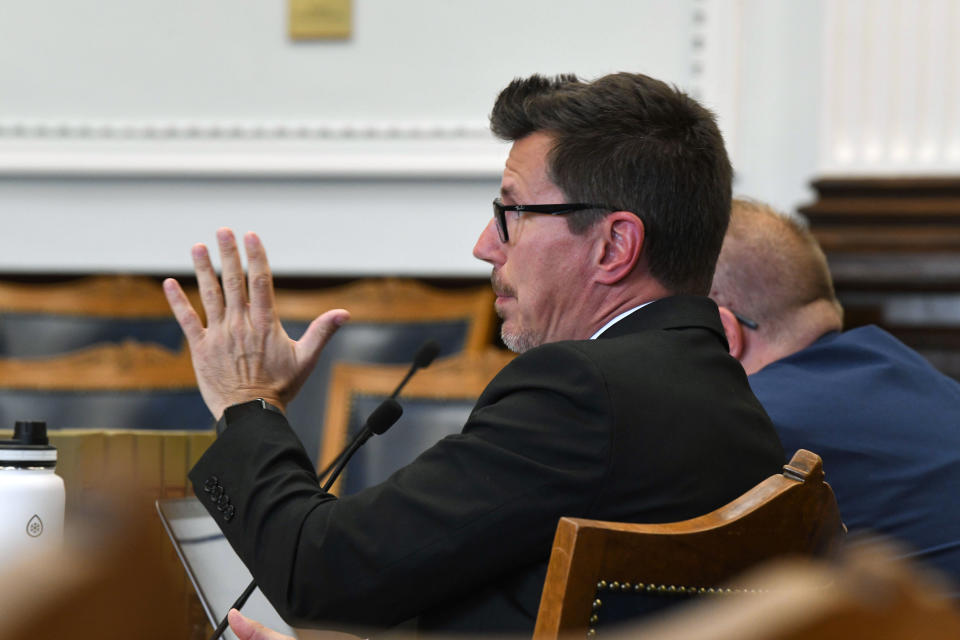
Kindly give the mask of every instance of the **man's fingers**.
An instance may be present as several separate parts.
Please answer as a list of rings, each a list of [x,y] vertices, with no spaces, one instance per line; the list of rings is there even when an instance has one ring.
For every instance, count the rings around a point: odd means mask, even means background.
[[[163,283],[163,290],[176,319],[190,344],[202,336],[204,328],[198,315],[177,281],[169,277]]]
[[[233,232],[227,228],[221,228],[216,232],[221,259],[222,277],[222,284],[227,310],[246,310],[246,292],[242,262]]]
[[[265,250],[257,235],[249,231],[244,237],[245,248],[248,260],[251,315],[255,325],[265,326],[273,322],[276,316],[272,275],[269,266]]]
[[[336,309],[325,312],[311,323],[301,338],[296,344],[297,362],[308,363],[312,366],[316,361],[323,347],[338,329],[350,319],[350,313],[343,309]]]
[[[191,254],[193,262],[202,304],[209,323],[218,321],[222,318],[224,305],[223,297],[217,276],[210,259],[209,253],[205,245],[197,244],[192,247]]]
[[[240,640],[294,640],[293,638],[272,630],[266,627],[260,623],[244,616],[237,609],[231,609],[228,613],[228,619],[231,629],[237,636]]]

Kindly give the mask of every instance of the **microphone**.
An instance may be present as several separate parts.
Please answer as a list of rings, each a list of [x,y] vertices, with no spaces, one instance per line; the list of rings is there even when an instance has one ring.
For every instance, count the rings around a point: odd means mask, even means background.
[[[360,431],[337,457],[318,475],[318,479],[323,478],[332,466],[337,465],[320,489],[327,493],[356,451],[373,435],[382,435],[399,420],[403,412],[401,405],[395,399],[416,371],[429,366],[439,353],[440,347],[434,340],[428,340],[417,350],[410,368],[405,376],[389,397],[382,402],[371,412]],[[256,581],[252,580],[230,608],[238,610],[244,605],[256,587]],[[225,615],[209,639],[217,640],[229,625],[228,616]]]
[[[410,368],[407,373],[388,398],[395,399],[417,370],[428,367],[439,354],[440,350],[440,346],[433,340],[429,340],[422,344],[416,353]]]
[[[403,411],[402,407],[396,400],[391,397],[380,403],[371,413],[365,422],[363,429],[367,430],[373,435],[381,435],[396,423],[402,415]]]
[[[420,346],[415,354],[410,368],[404,377],[390,395],[389,400],[395,399],[406,385],[417,370],[428,367],[439,354],[440,348],[437,342],[431,339],[426,341]],[[347,450],[361,437],[364,432],[362,429],[354,438],[348,446],[322,470],[318,474],[318,478],[322,479],[337,465]],[[368,424],[373,415],[386,403],[386,399],[374,411],[368,419]],[[369,439],[370,435],[367,435],[364,440]],[[375,433],[379,435],[383,431]]]
[[[381,402],[368,418],[360,432],[340,454],[336,466],[330,476],[321,488],[325,492],[329,490],[348,462],[359,448],[374,435],[381,435],[399,420],[403,412],[402,407],[394,398],[390,397]]]

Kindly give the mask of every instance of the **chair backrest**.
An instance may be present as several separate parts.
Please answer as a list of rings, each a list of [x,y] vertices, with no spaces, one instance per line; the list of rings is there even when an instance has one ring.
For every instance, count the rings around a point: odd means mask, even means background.
[[[834,494],[824,479],[822,461],[816,454],[800,449],[780,474],[772,476],[729,504],[703,516],[675,523],[651,524],[620,523],[561,517],[555,537],[534,633],[535,640],[543,640],[564,635],[584,637],[603,619],[607,603],[615,600],[622,607],[621,593],[639,594],[645,601],[637,608],[641,611],[660,608],[659,604],[650,605],[651,599],[675,600],[679,597],[709,592],[762,561],[789,554],[824,555],[836,552],[845,533]],[[751,590],[763,585],[737,584],[734,589]]]
[[[16,420],[44,420],[50,428],[135,429],[174,429],[203,430],[212,428],[212,417],[199,394],[188,352],[172,353],[161,346],[129,342],[101,345],[50,358],[0,358],[0,428],[11,428]]]
[[[393,472],[412,461],[421,453],[443,437],[461,430],[477,398],[489,382],[514,356],[510,352],[489,348],[480,353],[468,353],[438,361],[412,378],[399,399],[404,409],[403,417],[387,433],[372,438],[358,451],[333,489],[336,494],[347,495],[385,480]],[[330,389],[320,467],[324,467],[337,456],[348,440],[361,429],[364,421],[377,405],[391,393],[408,369],[407,365],[355,365],[343,363],[335,366]]]
[[[359,281],[348,285],[319,291],[277,290],[278,314],[291,337],[298,338],[317,315],[331,308],[347,308],[351,313],[351,321],[337,332],[326,346],[314,370],[295,399],[287,406],[287,416],[313,462],[317,462],[321,443],[331,369],[336,362],[384,364],[407,364],[426,340],[431,339],[439,343],[441,356],[477,351],[490,344],[494,318],[492,292],[488,286],[454,290],[439,289],[408,280],[383,279]]]
[[[30,283],[0,282],[0,357],[40,357],[63,353],[101,343],[128,340],[158,344],[176,352],[183,342],[183,336],[167,304],[159,282],[147,277],[116,275],[81,278],[63,283]]]

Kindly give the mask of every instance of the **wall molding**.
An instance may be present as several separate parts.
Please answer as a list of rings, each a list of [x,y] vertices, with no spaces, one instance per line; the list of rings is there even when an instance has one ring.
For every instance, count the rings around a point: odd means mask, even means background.
[[[219,120],[1,119],[0,124],[0,176],[181,177],[310,177],[483,178],[500,175],[507,146],[494,139],[484,121],[413,121]]]
[[[449,139],[489,139],[491,135],[486,121],[363,121],[357,120],[337,121],[297,120],[179,120],[161,119],[141,120],[119,119],[9,119],[0,119],[0,140],[19,139],[174,139],[313,139],[322,138],[359,139]]]
[[[819,171],[821,175],[915,175],[956,174],[960,167],[960,76],[952,64],[960,53],[957,37],[960,26],[960,0],[929,0],[919,3],[906,3],[899,0],[852,0],[824,3],[824,42]]]

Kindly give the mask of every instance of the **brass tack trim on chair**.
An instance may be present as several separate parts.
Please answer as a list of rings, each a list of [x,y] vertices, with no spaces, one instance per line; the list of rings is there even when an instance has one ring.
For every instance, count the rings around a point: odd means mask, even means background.
[[[598,596],[604,591],[612,591],[655,594],[670,596],[719,595],[746,594],[764,593],[770,591],[765,589],[730,588],[710,587],[692,587],[673,585],[637,583],[601,580],[596,583],[596,591]],[[587,631],[587,637],[594,637],[598,634],[595,626],[599,620],[599,612],[603,605],[602,599],[598,597],[591,603],[593,612],[589,619],[590,626]]]

